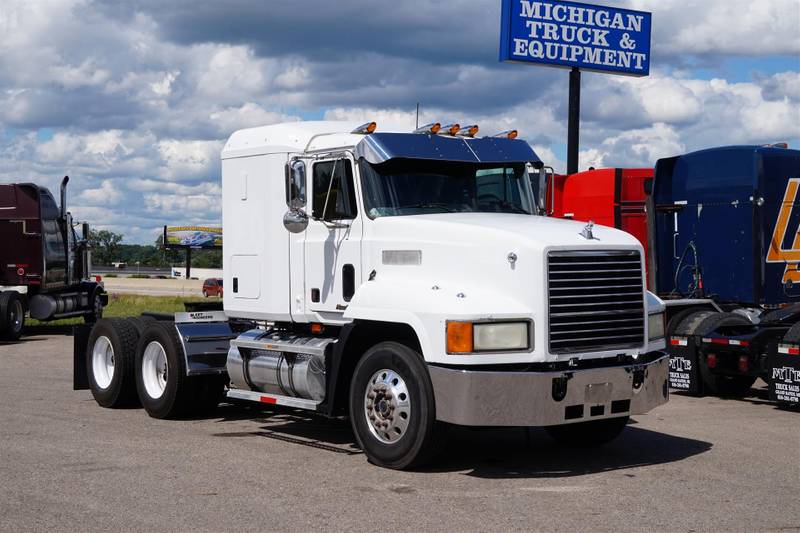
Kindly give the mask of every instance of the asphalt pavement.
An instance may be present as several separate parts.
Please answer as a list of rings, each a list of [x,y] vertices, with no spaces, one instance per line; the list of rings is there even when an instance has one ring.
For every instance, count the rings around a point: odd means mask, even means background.
[[[40,329],[19,342],[0,344],[0,531],[56,530],[197,531],[286,531],[290,530],[429,531],[800,531],[800,412],[779,409],[766,401],[763,387],[745,399],[693,398],[673,393],[669,403],[648,415],[635,417],[619,439],[599,450],[560,449],[540,429],[455,429],[442,459],[425,470],[410,472],[389,471],[370,465],[355,444],[347,420],[330,420],[288,409],[224,405],[208,418],[178,421],[151,420],[142,409],[108,410],[96,406],[89,391],[72,391],[72,339],[57,330]]]

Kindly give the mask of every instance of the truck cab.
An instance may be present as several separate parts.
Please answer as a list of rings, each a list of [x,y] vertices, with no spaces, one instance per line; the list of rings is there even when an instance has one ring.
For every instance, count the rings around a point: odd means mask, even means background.
[[[542,164],[527,142],[508,138],[436,133],[430,128],[413,133],[373,133],[349,123],[305,122],[242,130],[232,135],[222,152],[225,285],[224,308],[227,317],[263,322],[266,330],[315,331],[332,336],[349,372],[366,350],[389,334],[416,352],[432,388],[437,421],[473,425],[551,425],[602,420],[645,411],[666,400],[662,304],[645,290],[642,246],[633,237],[614,229],[539,216],[526,166]],[[253,389],[241,370],[259,349],[250,341],[235,349],[227,364],[234,388]],[[621,369],[626,364],[650,364],[644,395],[622,383],[633,375]],[[619,378],[591,375],[612,362],[620,364]],[[587,368],[586,380],[529,371],[534,369],[565,371],[577,378]],[[608,392],[587,403],[593,384]],[[564,377],[567,399],[552,399]],[[313,400],[329,406],[335,400],[328,391]],[[333,386],[352,385],[349,377]]]

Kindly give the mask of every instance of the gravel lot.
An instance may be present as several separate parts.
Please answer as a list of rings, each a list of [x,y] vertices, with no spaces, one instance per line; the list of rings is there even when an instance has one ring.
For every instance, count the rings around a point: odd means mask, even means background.
[[[159,421],[148,418],[142,409],[108,410],[97,407],[88,391],[72,391],[72,339],[56,330],[39,330],[38,334],[0,347],[0,530],[172,530],[176,531],[263,530],[418,530],[709,531],[800,531],[800,413],[778,409],[764,400],[763,388],[744,400],[698,399],[674,394],[668,404],[647,416],[637,416],[619,439],[603,449],[578,451],[558,449],[541,430],[505,429],[456,429],[444,457],[433,468],[416,472],[395,472],[371,466],[356,447],[347,420],[326,420],[291,410],[225,404],[211,418],[183,421]]]

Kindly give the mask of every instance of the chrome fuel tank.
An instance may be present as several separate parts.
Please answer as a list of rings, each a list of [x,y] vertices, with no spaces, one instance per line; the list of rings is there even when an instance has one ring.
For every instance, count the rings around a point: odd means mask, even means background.
[[[236,388],[286,396],[291,396],[320,401],[325,397],[326,377],[325,355],[327,347],[337,341],[328,337],[305,337],[273,330],[251,330],[232,340],[227,359],[227,370],[231,380],[231,385]]]

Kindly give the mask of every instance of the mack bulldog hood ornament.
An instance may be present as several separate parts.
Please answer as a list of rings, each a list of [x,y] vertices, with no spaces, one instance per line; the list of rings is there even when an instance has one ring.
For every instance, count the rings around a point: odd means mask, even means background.
[[[594,240],[595,238],[592,231],[594,226],[594,222],[593,221],[589,221],[588,223],[580,233],[581,236],[588,240]]]

